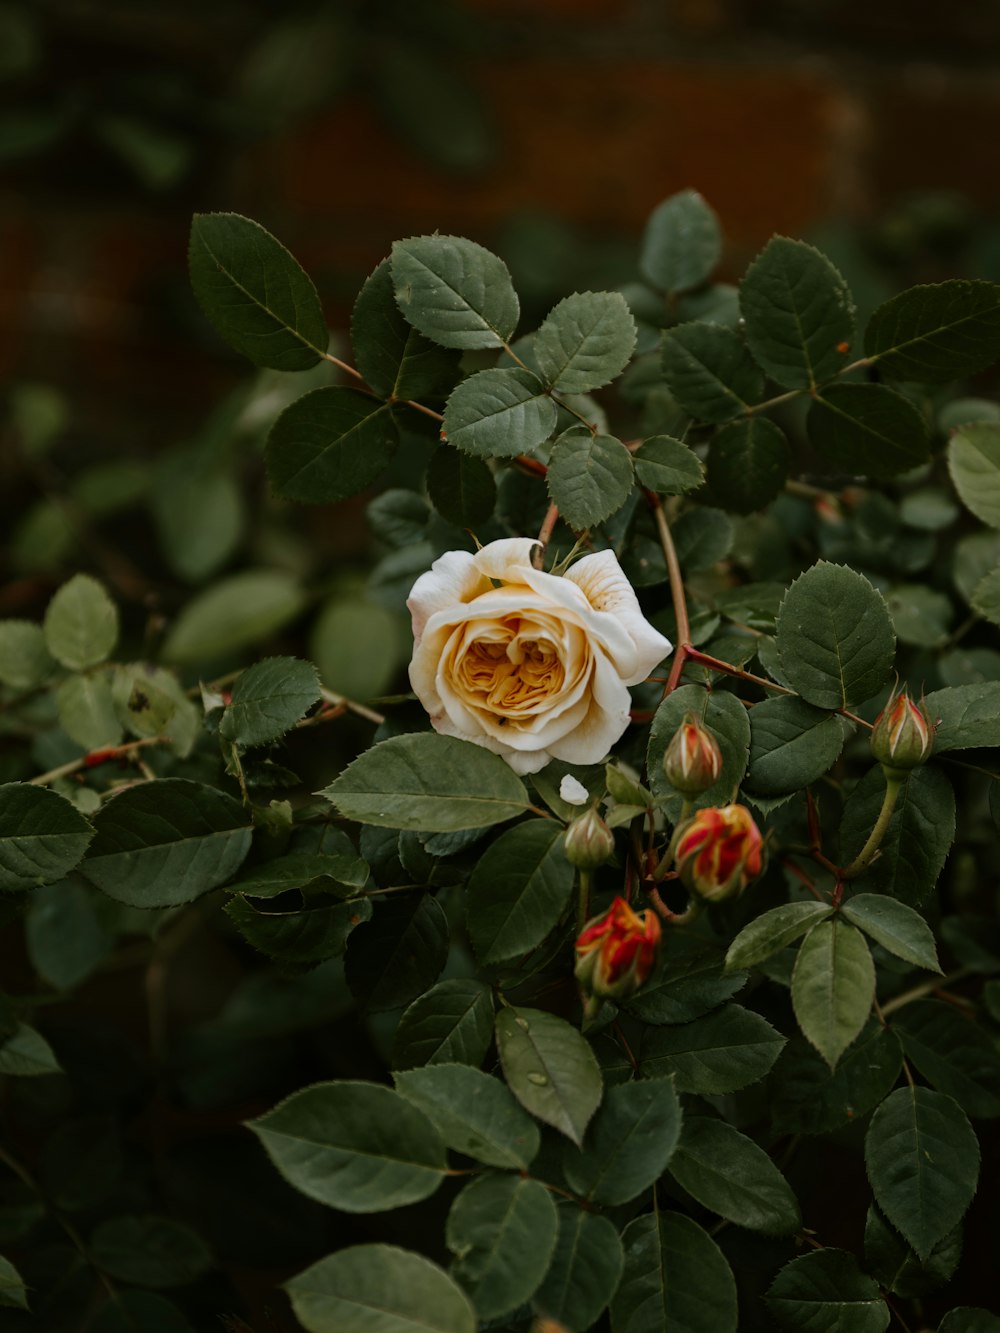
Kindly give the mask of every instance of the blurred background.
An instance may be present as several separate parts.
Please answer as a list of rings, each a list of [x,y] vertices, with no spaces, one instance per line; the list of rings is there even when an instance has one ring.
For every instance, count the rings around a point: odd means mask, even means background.
[[[466,539],[426,511],[364,510],[366,499],[313,511],[269,498],[260,450],[270,422],[293,397],[329,379],[330,367],[297,375],[257,372],[217,339],[189,291],[185,251],[193,211],[235,211],[256,219],[288,246],[318,284],[338,353],[351,358],[347,329],[357,288],[398,237],[437,230],[475,238],[508,261],[530,328],[567,292],[634,284],[638,243],[647,215],[666,196],[698,189],[721,217],[727,245],[720,281],[733,282],[773,232],[812,239],[843,269],[864,312],[903,285],[956,275],[1000,279],[1000,4],[984,0],[531,0],[20,0],[0,0],[0,609],[0,618],[38,618],[56,587],[79,568],[100,576],[124,610],[123,661],[162,654],[191,684],[275,650],[312,657],[329,687],[366,700],[404,686],[410,639],[402,599],[433,553]],[[274,1310],[273,1281],[342,1240],[338,1220],[285,1189],[238,1125],[309,1075],[385,1076],[368,1046],[389,1039],[353,1020],[343,981],[319,968],[276,979],[216,923],[186,943],[162,986],[168,1023],[187,1030],[171,1047],[170,1094],[157,1102],[176,1147],[170,1175],[173,1204],[202,1222],[234,1285],[206,1295],[204,1309],[242,1309],[260,1331],[294,1326]],[[64,1065],[87,1089],[84,1106],[146,1114],[151,1076],[142,1061],[145,945],[110,972],[98,948],[89,974],[73,977],[71,1005],[51,1009],[48,1032]],[[84,753],[51,719],[37,735],[1,731],[0,781],[20,779]],[[435,424],[409,421],[387,485],[412,486],[434,443]],[[13,1110],[26,1143],[59,1119],[61,1093],[19,1089]],[[335,771],[337,755],[299,745],[288,760],[314,790]],[[3,989],[26,994],[36,982],[14,926]],[[864,1189],[858,1159],[831,1157],[830,1188],[835,1194],[847,1173]],[[348,754],[372,733],[349,719],[335,742]],[[129,1189],[145,1183],[129,1162]],[[249,602],[251,617],[223,614]]]
[[[996,221],[1000,184],[991,153],[1000,131],[1000,7],[991,0],[967,0],[944,11],[938,0],[444,0],[173,0],[150,6],[115,0],[6,0],[0,7],[0,368],[5,382],[50,382],[72,398],[73,427],[140,456],[174,431],[193,429],[216,394],[242,372],[223,356],[189,294],[185,272],[186,233],[193,210],[239,211],[259,220],[289,246],[318,283],[334,328],[343,326],[360,281],[399,236],[435,230],[465,234],[497,249],[508,261],[532,314],[582,282],[616,284],[634,277],[634,247],[645,219],[658,201],[686,186],[700,190],[723,219],[734,275],[773,232],[817,236],[846,268],[861,257],[910,281],[914,265],[1000,274]],[[860,234],[830,236],[833,221]]]

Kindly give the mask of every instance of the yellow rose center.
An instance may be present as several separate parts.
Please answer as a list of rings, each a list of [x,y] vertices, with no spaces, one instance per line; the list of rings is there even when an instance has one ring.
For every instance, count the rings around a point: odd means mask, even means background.
[[[522,631],[520,618],[512,617],[491,626],[488,634],[466,642],[457,663],[455,680],[468,702],[492,713],[506,716],[532,712],[561,690],[565,683],[565,668],[554,642],[527,629]]]

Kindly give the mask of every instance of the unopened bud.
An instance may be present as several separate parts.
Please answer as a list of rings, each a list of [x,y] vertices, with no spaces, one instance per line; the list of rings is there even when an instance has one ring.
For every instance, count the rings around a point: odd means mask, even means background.
[[[876,719],[871,737],[871,749],[874,756],[882,765],[887,777],[902,778],[909,770],[922,764],[930,757],[933,747],[935,728],[923,707],[913,702],[905,691],[891,699]]]
[[[744,806],[733,804],[722,808],[710,807],[699,811],[677,828],[674,837],[675,864],[684,885],[709,901],[721,901],[739,895],[750,881],[761,873],[762,865],[762,837],[750,813]]]
[[[569,825],[566,831],[564,844],[566,857],[578,869],[588,871],[598,868],[608,860],[614,850],[614,837],[611,829],[592,806]]]
[[[722,772],[722,754],[715,737],[691,714],[687,714],[675,733],[663,756],[663,767],[667,780],[674,789],[689,798],[702,794],[717,782]]]
[[[660,921],[653,910],[635,913],[622,897],[616,897],[610,909],[604,914],[591,919],[577,938],[575,976],[586,993],[598,999],[624,999],[643,986],[655,967],[661,936]]]

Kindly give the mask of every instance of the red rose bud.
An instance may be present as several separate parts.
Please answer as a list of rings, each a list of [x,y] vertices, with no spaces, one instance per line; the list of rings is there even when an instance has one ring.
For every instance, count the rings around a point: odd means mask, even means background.
[[[722,769],[722,754],[714,735],[700,724],[692,714],[687,714],[678,728],[663,756],[663,767],[668,783],[686,797],[697,796],[709,789],[719,779]]]
[[[720,808],[711,807],[698,811],[675,832],[675,865],[685,886],[709,901],[721,901],[738,895],[762,870],[762,837],[748,810],[740,805],[735,804]]]
[[[568,826],[565,836],[565,854],[571,864],[581,870],[588,871],[598,868],[608,860],[614,848],[614,837],[611,830],[594,808],[590,808]]]
[[[922,764],[930,757],[933,745],[935,729],[922,706],[914,703],[905,692],[892,698],[876,719],[871,737],[871,749],[874,756],[883,766],[888,776],[901,777],[909,770]]]
[[[631,995],[643,985],[653,971],[657,957],[661,935],[660,921],[653,910],[635,913],[622,897],[616,897],[611,907],[605,914],[591,919],[580,934],[575,945],[576,955],[575,976],[584,990],[597,999],[620,999]]]

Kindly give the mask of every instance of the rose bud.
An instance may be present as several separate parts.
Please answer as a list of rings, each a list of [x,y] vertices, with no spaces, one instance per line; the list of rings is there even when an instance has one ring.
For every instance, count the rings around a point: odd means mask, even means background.
[[[575,975],[581,986],[589,995],[597,999],[620,999],[628,997],[641,987],[649,977],[656,963],[661,935],[659,919],[653,911],[634,912],[622,897],[616,897],[610,909],[605,913],[590,920],[579,935],[575,946],[576,954]]]
[[[564,847],[566,856],[572,865],[583,871],[590,871],[598,868],[608,860],[614,850],[614,837],[612,831],[593,807],[570,823],[566,831]]]
[[[694,797],[708,790],[718,780],[722,770],[722,754],[715,737],[689,712],[678,728],[663,756],[663,768],[668,782],[685,797]]]
[[[882,765],[888,777],[901,778],[911,769],[925,763],[932,753],[935,729],[923,707],[913,702],[905,691],[891,699],[876,719],[871,736],[871,749],[874,756]]]
[[[677,829],[674,836],[675,864],[684,885],[709,901],[721,901],[738,895],[762,870],[762,837],[750,813],[744,806],[733,804],[721,808],[711,807],[699,811]]]

